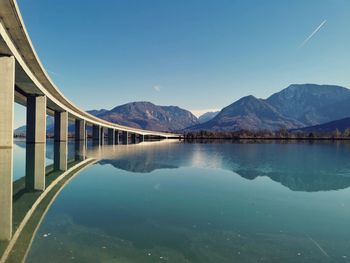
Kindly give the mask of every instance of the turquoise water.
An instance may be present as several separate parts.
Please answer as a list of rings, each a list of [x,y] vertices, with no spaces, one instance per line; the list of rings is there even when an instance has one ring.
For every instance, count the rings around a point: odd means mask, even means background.
[[[174,142],[118,146],[89,147],[86,155],[96,158],[97,162],[76,176],[62,191],[49,209],[33,240],[26,262],[216,262],[350,262],[350,144],[338,142],[290,143],[273,142],[265,143],[188,143]],[[16,145],[14,162],[21,163],[24,148]],[[47,150],[48,164],[52,154]],[[70,146],[69,153],[75,148]]]

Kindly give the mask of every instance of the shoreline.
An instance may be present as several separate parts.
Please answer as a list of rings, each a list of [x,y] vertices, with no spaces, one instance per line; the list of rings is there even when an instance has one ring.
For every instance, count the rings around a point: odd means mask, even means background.
[[[182,140],[186,141],[197,140],[229,140],[233,141],[248,140],[264,140],[269,141],[273,140],[286,141],[350,141],[350,138],[346,137],[334,138],[329,137],[317,138],[302,137],[298,138],[291,138],[271,137],[248,137],[240,138],[220,137],[200,137],[186,138],[186,137]]]

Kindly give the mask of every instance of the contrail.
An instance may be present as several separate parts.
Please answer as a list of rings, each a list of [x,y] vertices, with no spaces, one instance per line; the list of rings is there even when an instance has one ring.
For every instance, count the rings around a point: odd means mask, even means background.
[[[304,46],[319,30],[326,24],[327,20],[324,20],[311,34],[307,37],[299,47],[300,48]]]

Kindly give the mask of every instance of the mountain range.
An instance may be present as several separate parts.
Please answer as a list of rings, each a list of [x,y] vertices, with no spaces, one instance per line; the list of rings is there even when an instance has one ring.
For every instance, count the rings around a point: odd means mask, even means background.
[[[254,96],[249,96],[241,98],[241,99],[226,107],[212,119],[206,122],[189,128],[189,130],[199,130],[222,131],[232,131],[245,129],[250,130],[274,130],[282,127],[289,128],[302,127],[303,124],[293,119],[286,117],[279,112],[272,106],[262,99],[255,98]]]
[[[175,106],[159,106],[149,102],[132,102],[116,107],[109,111],[104,111],[94,115],[105,120],[127,126],[144,129],[160,131],[176,131],[181,130],[187,127],[195,125],[199,123],[197,118],[190,112]]]
[[[328,131],[338,128],[341,132],[350,126],[350,112],[350,90],[341,86],[329,85],[305,84],[293,84],[265,99],[257,98],[251,95],[242,98],[224,108],[219,112],[207,112],[198,118],[189,111],[175,106],[159,106],[149,102],[133,102],[118,106],[110,110],[103,109],[99,110],[90,110],[89,113],[105,120],[115,123],[132,127],[160,131],[197,131],[201,130],[214,131],[236,131],[244,129],[255,131],[264,130],[277,130],[282,128],[301,131]],[[53,123],[52,120],[48,122],[48,131],[53,131]],[[24,133],[25,125],[16,130],[15,133]],[[73,127],[70,127],[70,131],[74,131]]]
[[[180,108],[176,106],[159,106],[149,102],[142,102],[133,102],[118,106],[110,110],[103,109],[99,110],[89,110],[87,112],[95,116],[110,122],[131,127],[157,131],[164,131],[166,132],[183,130],[187,127],[199,124],[198,118],[189,111]],[[53,117],[47,117],[47,133],[53,133],[54,127]],[[26,126],[21,126],[15,130],[15,134],[25,134],[26,130]],[[69,132],[74,132],[74,126],[72,123],[69,127]]]
[[[331,85],[301,84],[294,84],[272,95],[266,99],[260,99],[253,96],[248,96],[244,97],[224,108],[212,119],[204,123],[189,127],[188,130],[192,131],[199,130],[222,131],[235,131],[245,129],[256,131],[261,130],[277,130],[282,128],[291,129],[313,126],[345,118],[350,116],[350,90],[343,87]]]

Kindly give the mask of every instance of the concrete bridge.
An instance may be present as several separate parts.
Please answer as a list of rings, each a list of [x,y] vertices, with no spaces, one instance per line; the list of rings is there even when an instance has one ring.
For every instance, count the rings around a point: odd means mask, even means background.
[[[45,187],[45,155],[46,131],[46,115],[54,116],[54,138],[58,145],[55,149],[55,164],[62,170],[67,170],[67,162],[64,158],[67,152],[68,128],[69,119],[75,122],[75,138],[77,147],[81,147],[87,141],[87,127],[92,125],[92,138],[95,144],[103,144],[106,136],[109,144],[125,144],[145,141],[145,137],[172,138],[179,138],[181,135],[175,134],[138,129],[115,124],[98,118],[80,109],[65,97],[50,78],[39,59],[33,46],[23,21],[17,4],[15,0],[0,0],[0,186],[8,186],[12,184],[13,170],[12,163],[13,158],[14,102],[25,106],[27,111],[26,154],[26,184],[34,190],[44,191]],[[0,212],[7,208],[8,200],[12,200],[13,192],[12,187],[0,187]],[[11,222],[12,211],[7,211],[6,216],[0,215],[0,225]],[[0,240],[11,238],[11,229],[7,227],[7,231],[0,231]]]

